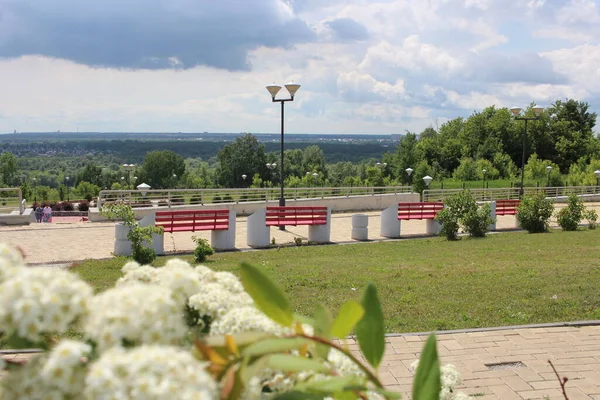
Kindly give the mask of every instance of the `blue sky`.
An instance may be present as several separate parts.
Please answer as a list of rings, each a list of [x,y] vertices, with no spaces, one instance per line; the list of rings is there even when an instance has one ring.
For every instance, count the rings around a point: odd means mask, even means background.
[[[406,130],[418,132],[457,116],[467,116],[490,105],[524,107],[533,101],[545,106],[557,99],[571,97],[589,102],[596,113],[600,108],[600,0],[404,0],[1,0],[0,5],[0,131],[69,131],[224,132],[277,132],[279,128],[279,107],[271,102],[265,86],[273,81],[282,84],[292,79],[303,85],[293,102],[286,105],[286,131],[298,133],[402,133]]]

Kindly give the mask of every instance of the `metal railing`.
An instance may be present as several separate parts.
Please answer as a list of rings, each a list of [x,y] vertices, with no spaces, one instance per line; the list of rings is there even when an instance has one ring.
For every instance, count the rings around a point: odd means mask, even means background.
[[[9,214],[13,212],[18,210],[21,215],[24,211],[25,207],[23,203],[22,193],[20,188],[0,188],[0,214]]]
[[[575,194],[579,196],[600,194],[600,186],[569,186],[565,187],[524,187],[524,196],[533,195],[541,192],[546,194],[546,197],[552,198],[565,197],[571,194]],[[466,189],[471,192],[476,201],[487,201],[509,199],[519,199],[519,187],[512,188]],[[447,198],[455,194],[463,191],[463,189],[427,189],[423,191],[423,201],[443,201]]]
[[[244,189],[178,189],[164,190],[152,189],[143,192],[139,190],[103,190],[99,193],[97,205],[99,209],[104,205],[119,202],[130,205],[134,208],[153,207],[168,207],[186,205],[196,205],[245,202],[254,201],[278,201],[280,194],[280,188],[246,188]],[[412,188],[408,186],[391,186],[387,187],[320,187],[298,188],[285,188],[285,199],[302,199],[359,196],[385,194],[412,193]]]

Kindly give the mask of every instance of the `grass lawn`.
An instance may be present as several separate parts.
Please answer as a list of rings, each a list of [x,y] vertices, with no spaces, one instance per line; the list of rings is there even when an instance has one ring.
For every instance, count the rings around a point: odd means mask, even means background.
[[[409,332],[595,319],[600,319],[600,229],[571,232],[555,231],[545,234],[508,233],[496,234],[483,239],[467,239],[451,242],[438,238],[346,245],[292,247],[275,250],[216,254],[205,264],[213,269],[237,272],[239,263],[245,261],[260,267],[286,292],[296,312],[311,315],[317,302],[322,302],[335,311],[346,299],[358,299],[367,281],[375,282],[383,305],[387,332]],[[106,261],[86,261],[72,268],[99,291],[111,287],[121,274],[120,269],[126,261],[123,257]],[[155,265],[163,265],[167,257],[160,257]],[[192,257],[180,257],[192,262]]]

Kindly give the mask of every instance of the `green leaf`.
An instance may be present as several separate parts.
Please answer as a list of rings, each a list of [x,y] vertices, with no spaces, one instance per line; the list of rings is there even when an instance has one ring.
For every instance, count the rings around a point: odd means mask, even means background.
[[[372,389],[383,396],[387,399],[395,400],[400,399],[401,399],[402,395],[401,394],[396,392],[392,392],[382,389]]]
[[[293,319],[293,313],[288,301],[274,283],[264,274],[258,268],[246,263],[242,263],[241,268],[241,278],[244,288],[254,301],[258,309],[274,321],[284,326],[288,327],[292,325]]]
[[[380,303],[378,299],[375,286],[371,283],[369,283],[363,295],[361,302],[364,311],[364,315],[357,325],[355,329],[360,348],[366,360],[376,369],[381,361],[385,350],[384,321]]]
[[[332,321],[332,317],[330,312],[323,304],[319,303],[315,311],[314,322],[314,335],[326,339],[330,339],[330,333]],[[322,344],[317,344],[315,350],[316,356],[326,361],[330,350],[329,346]]]
[[[342,305],[338,314],[333,322],[331,329],[331,334],[336,337],[341,339],[348,336],[356,324],[360,321],[364,314],[364,309],[361,304],[354,300],[349,300]]]
[[[299,384],[294,389],[311,392],[314,392],[322,394],[328,394],[338,392],[343,392],[347,390],[368,390],[364,384],[363,378],[353,375],[349,376],[335,377],[326,379]]]
[[[268,339],[257,342],[247,347],[242,353],[243,356],[259,356],[271,353],[287,352],[291,350],[298,349],[304,344],[309,343],[306,339],[300,338],[278,338],[276,339]]]
[[[293,391],[286,392],[278,395],[273,398],[275,400],[321,400],[325,396],[312,394],[304,392],[298,391],[293,390]]]
[[[311,371],[323,373],[327,373],[330,369],[320,362],[315,360],[297,356],[281,354],[275,354],[268,357],[267,366],[272,369],[279,370],[285,372],[290,372]]]
[[[432,333],[429,337],[423,350],[422,350],[420,359],[413,384],[413,393],[412,398],[415,400],[438,400],[441,387],[441,380],[440,365],[437,352],[436,341],[436,337]]]
[[[294,320],[300,322],[301,324],[305,324],[313,326],[315,325],[315,322],[313,318],[306,317],[298,314],[294,314],[293,318]]]

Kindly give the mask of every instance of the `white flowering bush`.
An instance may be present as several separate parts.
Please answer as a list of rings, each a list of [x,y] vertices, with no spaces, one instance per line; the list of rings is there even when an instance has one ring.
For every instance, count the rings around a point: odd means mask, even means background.
[[[90,300],[90,313],[83,326],[84,333],[100,350],[108,349],[114,346],[148,344],[180,344],[187,332],[182,313],[181,305],[177,303],[171,290],[167,288],[150,284],[131,284],[126,286],[110,289],[96,296]]]
[[[62,270],[42,268],[22,268],[17,272],[0,284],[0,332],[9,338],[18,338],[26,341],[31,344],[41,342],[45,335],[62,334],[75,322],[86,315],[88,310],[88,302],[92,295],[92,290],[89,285],[81,280],[78,276]]]
[[[189,352],[176,347],[160,346],[142,346],[126,350],[117,347],[105,352],[98,360],[91,364],[85,382],[85,397],[90,400],[117,399],[154,399],[211,400],[217,398],[217,385],[205,368],[205,363],[198,360]]]
[[[249,399],[294,398],[395,399],[400,395],[386,391],[375,372],[382,360],[385,347],[383,315],[374,285],[367,287],[360,302],[351,300],[343,304],[335,317],[321,305],[312,317],[295,316],[287,299],[259,269],[246,264],[241,265],[241,280],[229,272],[216,272],[205,266],[192,267],[184,261],[170,260],[165,267],[157,268],[132,262],[126,263],[116,287],[94,295],[91,288],[74,274],[63,270],[25,268],[18,252],[0,246],[0,334],[10,339],[5,342],[14,348],[35,343],[48,350],[22,365],[10,361],[0,366],[9,370],[0,382],[0,399]],[[447,366],[440,369],[434,335],[426,343],[416,373],[412,399],[430,399],[432,393],[443,399],[460,399],[453,389],[461,382],[457,372]],[[367,366],[333,338],[346,338],[354,330]],[[64,340],[54,341],[51,335],[62,334],[80,320],[82,341]]]

